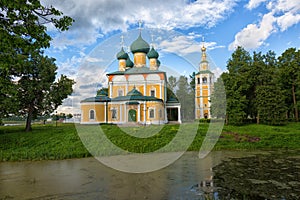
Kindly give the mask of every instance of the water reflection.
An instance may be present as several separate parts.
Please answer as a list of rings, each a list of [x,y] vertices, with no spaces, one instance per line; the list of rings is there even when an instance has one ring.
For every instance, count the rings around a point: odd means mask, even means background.
[[[201,161],[197,156],[197,152],[188,152],[181,158],[172,165],[156,172],[141,174],[131,174],[119,172],[104,166],[92,158],[57,161],[49,161],[4,163],[0,163],[0,199],[97,199],[179,199],[258,199],[261,197],[265,199],[297,199],[300,195],[299,186],[300,157],[297,152],[289,152],[289,156],[272,152],[214,152]]]

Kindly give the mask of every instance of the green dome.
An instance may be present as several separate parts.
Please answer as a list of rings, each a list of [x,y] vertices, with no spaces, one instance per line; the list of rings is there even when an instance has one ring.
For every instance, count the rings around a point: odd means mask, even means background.
[[[159,56],[159,55],[156,50],[152,47],[150,51],[148,52],[147,56],[149,59],[152,58],[156,58],[156,60]]]
[[[141,52],[148,54],[147,53],[149,52],[150,48],[149,44],[144,40],[143,39],[141,36],[141,34],[139,34],[139,37],[131,44],[130,48],[132,53]]]
[[[121,50],[117,55],[117,58],[118,60],[123,59],[127,59],[128,58],[128,54],[124,51],[123,46]]]
[[[134,65],[134,64],[129,57],[128,57],[126,61],[126,67],[132,68]]]

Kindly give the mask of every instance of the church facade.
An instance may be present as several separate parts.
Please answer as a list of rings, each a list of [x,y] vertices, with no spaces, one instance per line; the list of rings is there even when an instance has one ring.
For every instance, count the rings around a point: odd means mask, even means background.
[[[100,90],[95,97],[88,98],[81,101],[81,123],[86,124],[110,123],[119,124],[135,123],[140,124],[164,124],[173,121],[177,123],[181,123],[181,119],[180,112],[181,106],[177,98],[172,92],[168,91],[167,84],[167,76],[166,72],[159,70],[160,62],[158,59],[159,55],[157,51],[146,42],[142,37],[140,32],[138,38],[131,44],[130,49],[133,56],[133,63],[131,60],[129,55],[124,51],[123,46],[117,56],[119,67],[118,71],[112,72],[107,74],[108,82],[108,91]],[[149,64],[147,65],[147,58]]]
[[[118,60],[118,71],[113,72],[106,74],[108,81],[108,90],[101,89],[95,97],[87,98],[81,101],[81,124],[88,124],[110,123],[119,124],[126,124],[130,123],[141,124],[164,124],[170,122],[181,123],[181,105],[173,92],[168,89],[167,84],[167,74],[159,69],[160,65],[159,56],[158,52],[143,39],[140,31],[138,38],[131,44],[130,48],[133,58],[133,63],[129,54],[125,52],[123,46],[116,56]],[[209,63],[206,57],[206,49],[203,45],[202,50],[202,56],[198,72],[195,76],[195,119],[206,118],[210,118],[210,96],[213,90],[213,85],[214,75],[209,69]]]

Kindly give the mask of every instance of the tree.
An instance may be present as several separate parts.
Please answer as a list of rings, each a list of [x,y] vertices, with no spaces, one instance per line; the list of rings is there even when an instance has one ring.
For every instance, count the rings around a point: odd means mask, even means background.
[[[281,82],[282,80],[285,84],[285,85],[284,89],[287,94],[291,94],[290,97],[292,98],[287,99],[287,103],[293,105],[289,107],[291,107],[294,113],[294,117],[295,121],[299,121],[299,110],[300,106],[299,105],[298,100],[300,97],[300,87],[299,89],[300,81],[300,50],[296,51],[296,49],[294,48],[290,48],[283,52],[282,55],[278,58],[279,60],[279,66],[281,70],[280,74],[281,78]]]
[[[251,86],[248,81],[249,73],[251,66],[252,59],[249,53],[241,47],[238,47],[233,53],[227,64],[228,73],[223,73],[222,78],[224,82],[227,100],[226,111],[226,123],[241,124],[247,118],[248,114],[248,107],[249,101],[247,97],[249,90]]]
[[[39,115],[44,115],[52,113],[62,102],[62,100],[72,93],[72,86],[74,83],[74,81],[69,79],[63,75],[56,81],[55,80],[57,67],[54,62],[54,59],[38,55],[29,62],[24,68],[23,75],[16,83],[18,90],[19,112],[20,113],[27,116],[26,121],[26,126],[25,130],[30,132],[31,128],[31,121]]]
[[[0,3],[0,73],[0,99],[1,103],[0,110],[0,117],[6,116],[11,113],[16,113],[21,103],[18,100],[18,95],[19,85],[15,84],[15,80],[22,78],[24,72],[24,68],[29,69],[28,67],[32,59],[34,59],[43,53],[43,49],[48,48],[50,44],[51,37],[46,33],[47,29],[45,25],[48,23],[52,23],[58,30],[65,31],[72,24],[73,20],[72,18],[65,16],[59,11],[52,6],[48,7],[41,5],[40,0],[16,0],[12,1],[8,0],[2,0]],[[23,78],[23,83],[27,78]]]
[[[187,77],[183,76],[180,76],[177,85],[178,83],[178,88],[176,91],[176,95],[178,99],[181,104],[181,111],[182,119],[185,120],[190,120],[194,119],[194,113],[195,107],[194,98],[194,94],[188,82],[188,81]]]
[[[226,110],[226,93],[224,85],[222,78],[223,73],[217,80],[214,84],[214,90],[211,95],[211,111],[212,117],[220,118],[223,119],[225,118]]]
[[[170,90],[174,92],[175,92],[175,89],[177,85],[177,81],[176,77],[172,76],[171,75],[168,79],[168,88],[172,89]]]

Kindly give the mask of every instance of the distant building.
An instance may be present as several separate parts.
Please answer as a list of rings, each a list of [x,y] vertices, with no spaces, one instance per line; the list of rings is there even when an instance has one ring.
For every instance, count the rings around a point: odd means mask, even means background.
[[[201,50],[202,52],[201,61],[199,65],[199,72],[196,74],[195,79],[195,117],[196,119],[205,118],[211,118],[210,107],[211,103],[210,102],[210,97],[213,91],[214,81],[214,74],[210,71],[209,64],[208,60],[207,59],[206,49],[203,44]]]

